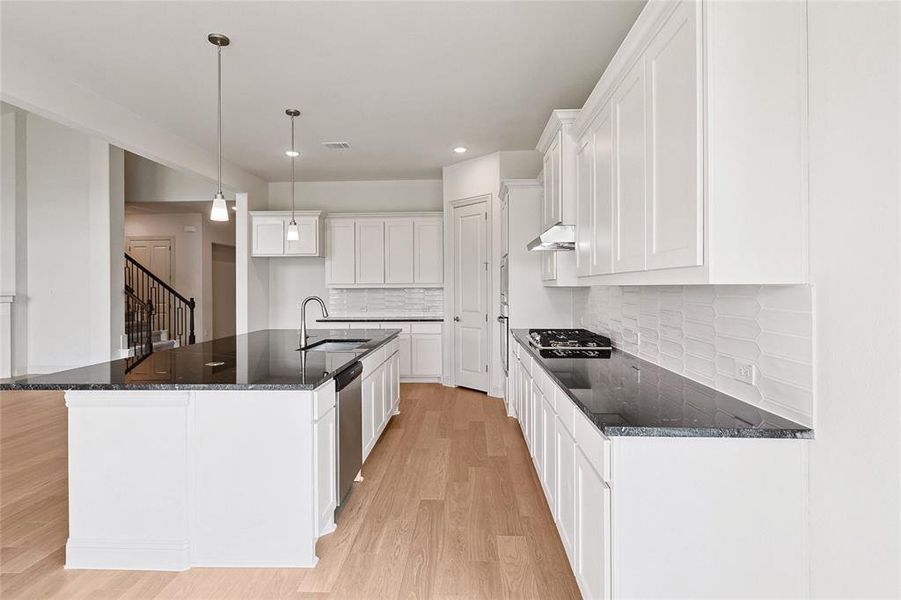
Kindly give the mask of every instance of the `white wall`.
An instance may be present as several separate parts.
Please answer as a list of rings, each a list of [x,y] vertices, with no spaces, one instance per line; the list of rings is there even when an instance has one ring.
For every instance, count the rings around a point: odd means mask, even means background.
[[[436,180],[399,180],[385,181],[296,182],[296,210],[322,210],[326,212],[365,212],[442,211],[441,182]],[[269,294],[268,325],[272,328],[298,328],[300,312],[296,304],[307,296],[316,294],[326,300],[329,294],[325,284],[325,258],[263,258],[251,260],[268,264],[268,286]],[[277,182],[269,185],[269,210],[291,210],[290,182]],[[316,317],[314,309],[310,322]]]
[[[111,212],[110,145],[34,115],[28,115],[26,121],[26,152],[27,226],[16,235],[25,234],[26,241],[27,299],[27,371],[31,373],[49,372],[108,360],[113,356],[111,310],[114,300],[111,285],[111,231],[115,219]]]
[[[901,16],[898,3],[810,2],[809,7],[811,270],[815,293],[816,435],[810,450],[810,526],[812,597],[901,598],[901,428],[899,371],[901,367],[901,276],[899,215],[899,41]]]
[[[441,180],[385,180],[383,181],[340,181],[296,182],[295,186],[296,206],[297,210],[322,210],[326,212],[438,211],[442,210]],[[269,184],[269,210],[291,210],[291,182],[276,182]]]
[[[173,202],[206,201],[211,200],[216,190],[216,180],[168,167],[127,151],[124,158],[125,174],[125,202]],[[222,189],[227,199],[233,199],[234,194],[226,189]]]

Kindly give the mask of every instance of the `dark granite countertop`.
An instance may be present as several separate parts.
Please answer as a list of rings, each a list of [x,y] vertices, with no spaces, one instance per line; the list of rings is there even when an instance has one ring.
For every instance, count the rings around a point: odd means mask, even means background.
[[[352,364],[383,345],[399,334],[398,329],[309,329],[309,345],[324,339],[370,340],[358,348],[347,352],[298,351],[299,335],[298,330],[266,330],[189,345],[154,353],[128,374],[125,359],[49,374],[25,378],[0,384],[1,390],[313,390],[325,383]],[[207,363],[222,363],[212,367]]]
[[[541,355],[550,353],[536,349],[529,342],[527,329],[513,329],[513,336],[588,418],[607,436],[695,437],[802,438],[813,438],[812,430],[624,352],[614,349],[608,358],[553,358]]]
[[[359,316],[351,317],[334,316],[316,319],[317,322],[444,322],[444,316],[413,316],[409,317],[391,316],[385,316],[381,317],[375,316],[369,316],[363,317]]]

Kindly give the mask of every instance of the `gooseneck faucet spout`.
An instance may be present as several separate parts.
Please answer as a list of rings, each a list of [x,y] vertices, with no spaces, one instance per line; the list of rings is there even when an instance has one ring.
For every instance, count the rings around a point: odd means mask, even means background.
[[[309,296],[300,303],[301,311],[300,345],[301,349],[306,348],[308,339],[306,323],[306,305],[311,301],[315,301],[320,305],[323,317],[328,317],[328,310],[323,300],[317,296]]]

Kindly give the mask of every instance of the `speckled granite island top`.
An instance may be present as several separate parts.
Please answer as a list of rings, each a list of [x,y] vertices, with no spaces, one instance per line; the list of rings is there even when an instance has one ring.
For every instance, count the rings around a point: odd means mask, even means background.
[[[325,339],[369,341],[347,352],[299,351],[299,334],[297,330],[266,330],[213,340],[154,353],[130,373],[125,373],[126,363],[124,359],[0,384],[1,390],[313,390],[324,384],[346,368],[398,335],[398,329],[309,329],[309,345]]]
[[[510,332],[535,361],[573,401],[578,408],[607,436],[688,437],[813,438],[813,430],[773,414],[624,352],[614,349],[609,358],[549,358],[529,343],[528,330],[516,328]]]

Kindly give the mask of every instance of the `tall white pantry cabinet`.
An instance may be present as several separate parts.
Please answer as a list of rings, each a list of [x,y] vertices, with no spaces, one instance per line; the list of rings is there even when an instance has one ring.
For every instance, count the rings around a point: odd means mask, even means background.
[[[669,2],[649,1],[581,111],[556,111],[549,122],[538,148],[545,153],[545,203],[539,228],[543,231],[552,217],[576,226],[575,277],[562,282],[548,269],[541,276],[551,285],[792,284],[808,282],[807,105],[807,73],[806,4],[802,2]],[[570,136],[570,149],[556,141],[559,135]],[[569,260],[568,252],[557,252],[556,262]]]

